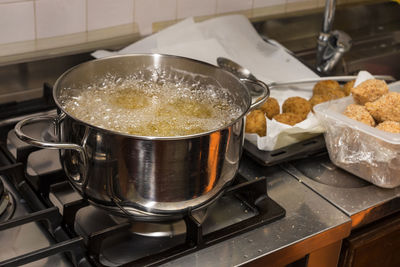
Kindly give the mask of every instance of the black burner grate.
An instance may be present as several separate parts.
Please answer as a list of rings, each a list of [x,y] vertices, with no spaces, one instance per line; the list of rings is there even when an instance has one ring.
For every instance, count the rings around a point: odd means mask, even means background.
[[[196,219],[196,213],[201,211],[194,211],[190,212],[183,218],[186,225],[186,234],[185,241],[161,252],[151,254],[124,264],[123,266],[156,266],[182,256],[212,245],[232,237],[251,230],[279,219],[285,216],[285,210],[267,196],[267,185],[265,176],[251,181],[246,180],[240,176],[237,176],[235,185],[230,188],[225,192],[223,197],[231,196],[236,198],[256,215],[251,217],[209,233],[204,233],[203,224]],[[112,236],[128,230],[131,225],[129,222],[124,222],[90,234],[87,238],[87,246],[92,260],[99,266],[104,266],[101,262],[100,255],[102,254],[103,242]]]

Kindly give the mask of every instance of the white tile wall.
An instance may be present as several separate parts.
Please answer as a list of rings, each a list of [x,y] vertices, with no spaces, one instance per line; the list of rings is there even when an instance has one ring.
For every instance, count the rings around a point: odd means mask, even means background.
[[[217,4],[217,0],[201,0],[203,1],[195,0],[177,0],[177,18],[180,19],[192,16],[196,16],[215,15],[216,13]]]
[[[324,6],[326,0],[201,0],[81,0],[0,0],[0,44],[10,43],[65,35],[73,33],[83,32],[126,24],[136,23],[141,34],[146,35],[152,33],[154,22],[172,22],[190,16],[207,16],[253,9],[253,16],[262,16],[268,14],[276,14]],[[348,2],[361,1],[363,0],[336,0],[339,4]]]
[[[175,20],[177,17],[177,0],[135,0],[135,13],[134,18],[136,23],[137,22],[139,26],[140,33],[144,35],[148,34],[152,32],[152,23],[162,21]]]
[[[297,11],[310,9],[315,8],[317,8],[319,5],[319,0],[287,0],[286,9],[287,12]]]
[[[287,0],[287,3],[299,3],[306,2],[311,3],[316,6],[319,5],[319,0]]]
[[[86,31],[86,0],[36,0],[36,28],[37,38],[44,38],[57,36]]]
[[[35,36],[34,4],[33,1],[24,1],[26,2],[8,3],[0,3],[0,44],[16,42],[20,41],[33,40]]]
[[[245,10],[251,10],[252,8],[253,0],[217,0],[217,12],[218,14]]]
[[[104,28],[120,25],[132,23],[133,22],[134,6],[134,0],[87,0],[87,21],[88,25],[87,26],[89,31]]]
[[[26,0],[0,0],[0,4],[3,3],[12,3],[19,2],[28,1]],[[34,0],[29,0],[32,1]]]
[[[252,16],[257,17],[261,17],[265,16],[272,15],[284,14],[286,9],[286,4],[287,0],[254,0],[253,5]]]
[[[318,0],[318,6],[322,7],[325,6],[326,0]]]
[[[0,0],[0,4],[2,3],[6,3],[21,2],[25,0],[23,0]]]
[[[266,7],[270,6],[283,5],[285,4],[287,0],[254,0],[253,4],[253,8],[257,8]]]

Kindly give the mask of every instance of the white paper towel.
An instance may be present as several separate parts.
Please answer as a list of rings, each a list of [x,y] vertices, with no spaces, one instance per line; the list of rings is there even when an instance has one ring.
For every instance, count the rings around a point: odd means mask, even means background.
[[[285,81],[319,77],[290,54],[284,47],[265,42],[258,34],[247,18],[241,15],[231,15],[216,18],[197,23],[191,18],[186,19],[172,26],[132,44],[116,53],[102,50],[94,52],[92,55],[97,58],[113,55],[136,53],[158,53],[182,56],[204,61],[216,66],[216,59],[221,56],[229,58],[246,67],[259,79],[267,83],[273,81]],[[275,121],[267,120],[267,136],[263,137],[253,134],[246,134],[246,138],[257,145],[260,150],[273,150],[305,139],[323,131],[314,115],[310,113],[307,119],[293,127]],[[270,95],[276,98],[281,106],[285,99],[291,96],[300,96],[307,99],[311,97],[312,85],[302,85],[297,87],[273,88]]]
[[[231,15],[207,20],[196,24],[191,17],[161,31],[132,44],[122,50],[115,52],[110,52],[102,50],[94,52],[92,55],[97,58],[118,54],[141,53],[160,53],[167,50],[169,54],[189,57],[202,60],[212,64],[216,65],[216,58],[220,56],[226,56],[249,69],[257,78],[265,82],[272,81],[285,81],[306,78],[310,78],[317,77],[317,75],[288,53],[281,47],[265,42],[258,34],[247,18],[241,15]],[[203,55],[205,50],[208,55]]]

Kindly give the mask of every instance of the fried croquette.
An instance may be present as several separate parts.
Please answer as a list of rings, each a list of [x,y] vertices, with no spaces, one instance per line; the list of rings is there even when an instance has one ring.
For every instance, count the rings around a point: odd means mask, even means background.
[[[294,97],[290,97],[284,101],[284,102],[282,106],[282,112],[285,113],[292,113],[300,115],[304,120],[307,116],[311,109],[311,104],[305,99],[301,97],[296,96]]]
[[[341,87],[337,81],[331,80],[327,80],[325,81],[321,81],[315,84],[314,88],[313,89],[313,95],[311,99],[310,100],[311,107],[315,106],[317,104],[331,100],[337,99],[340,98],[345,97],[345,93],[342,91]]]
[[[341,87],[340,86],[338,82],[333,80],[324,80],[326,81],[321,81],[316,83],[313,88],[313,95],[324,94],[328,91],[336,90],[340,90]]]
[[[354,86],[355,80],[351,80],[353,81],[350,81],[344,84],[342,88],[341,86],[342,91],[344,92],[345,96],[349,96],[351,92],[351,90]]]
[[[354,100],[357,104],[359,104],[363,105],[368,102],[372,102],[376,100],[389,91],[386,82],[382,80],[372,79],[370,79],[363,82],[357,86],[352,88],[351,90]]]
[[[328,95],[313,95],[310,99],[309,101],[312,109],[313,111],[313,107],[318,104],[331,100],[331,97]]]
[[[365,106],[368,111],[377,122],[381,122],[389,120],[390,121],[395,121],[400,122],[400,93],[396,92],[389,92],[373,102],[366,103]]]
[[[346,96],[344,92],[340,90],[335,89],[332,89],[328,90],[325,94],[330,97],[330,100],[341,98]]]
[[[271,120],[274,116],[280,113],[280,107],[278,102],[275,98],[271,97],[267,99],[267,100],[259,109],[263,111],[268,118],[269,119]]]
[[[298,114],[292,113],[280,113],[272,118],[279,122],[293,126],[294,125],[304,120],[302,116]]]
[[[376,128],[387,132],[396,133],[400,133],[400,123],[395,121],[384,121],[376,126]]]
[[[266,134],[266,119],[263,111],[256,109],[258,110],[254,110],[247,115],[246,120],[245,132],[248,133],[256,133],[260,136],[265,136]]]
[[[322,94],[318,95],[313,95],[310,99],[309,101],[311,105],[312,110],[315,105],[325,102],[343,97],[345,96],[343,92],[338,90],[334,90],[333,93]]]
[[[346,116],[350,118],[358,121],[370,126],[375,126],[375,122],[373,118],[364,106],[359,105],[355,104],[350,104],[350,105],[346,107],[345,111],[342,113]]]

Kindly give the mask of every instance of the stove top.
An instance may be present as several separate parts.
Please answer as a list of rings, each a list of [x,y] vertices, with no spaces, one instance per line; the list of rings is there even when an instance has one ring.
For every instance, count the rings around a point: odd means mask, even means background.
[[[176,221],[166,224],[135,222],[125,218],[115,217],[102,210],[90,205],[76,192],[68,182],[61,169],[61,165],[58,160],[58,154],[53,151],[38,150],[20,141],[12,130],[7,134],[7,146],[8,156],[22,161],[3,168],[3,172],[12,176],[14,180],[22,179],[27,182],[38,195],[37,202],[43,201],[44,205],[51,207],[43,210],[58,211],[57,217],[57,226],[65,228],[65,235],[69,233],[71,237],[78,236],[77,239],[58,240],[71,246],[70,241],[83,241],[86,248],[89,260],[105,266],[118,266],[122,264],[149,265],[161,263],[216,243],[233,236],[250,230],[283,217],[285,213],[284,209],[267,196],[266,178],[259,178],[249,181],[239,176],[235,179],[236,183],[227,190],[224,195],[209,207],[192,211],[180,221]],[[10,260],[13,264],[17,264],[40,258],[40,252],[36,251],[26,258],[18,256]],[[45,136],[47,132],[41,132],[40,127],[25,130],[36,136]],[[12,227],[11,221],[5,221],[4,228]],[[20,170],[26,165],[26,173]],[[49,231],[54,233],[54,228]],[[3,194],[7,195],[4,189]],[[22,174],[23,178],[18,177]]]
[[[113,216],[91,205],[78,194],[69,184],[59,161],[58,151],[38,149],[22,142],[14,135],[13,126],[25,116],[19,111],[25,108],[17,108],[16,116],[8,117],[0,122],[0,194],[0,218],[4,219],[0,224],[0,241],[5,247],[0,249],[0,265],[11,266],[26,264],[30,266],[97,266],[144,265],[210,265],[217,260],[223,265],[238,265],[259,259],[267,259],[271,262],[283,262],[301,257],[333,242],[337,242],[349,233],[349,218],[277,167],[272,168],[260,167],[248,158],[244,156],[234,185],[221,197],[207,209],[200,209],[192,211],[185,216],[183,220],[166,223],[150,223],[134,222],[127,219]],[[30,134],[47,139],[53,138],[50,131],[42,131],[40,127],[32,127]],[[33,116],[55,114],[55,109],[50,109],[46,106],[45,110],[29,110],[28,116]],[[296,254],[292,257],[277,257],[281,253]],[[290,249],[302,245],[306,250]],[[313,241],[318,237],[319,242]]]
[[[216,201],[210,207],[194,210],[187,214],[183,220],[163,224],[159,223],[133,222],[129,219],[116,217],[87,203],[69,184],[60,164],[58,151],[40,149],[31,146],[19,140],[11,128],[19,118],[4,123],[3,138],[4,166],[0,172],[16,184],[24,182],[26,198],[36,204],[31,204],[33,212],[26,211],[23,218],[12,216],[16,207],[14,198],[0,180],[0,215],[3,222],[2,227],[8,232],[17,225],[23,227],[28,222],[46,221],[50,234],[59,235],[56,239],[59,243],[54,247],[50,246],[48,251],[59,252],[61,249],[54,249],[61,243],[66,242],[69,247],[74,244],[85,245],[89,261],[106,266],[118,266],[122,264],[158,264],[197,250],[278,219],[285,215],[284,209],[267,196],[266,178],[260,178],[250,182],[241,177],[235,178],[236,184],[232,186]],[[54,139],[51,129],[44,123],[43,125],[27,126],[25,130],[31,135],[45,140]],[[37,260],[43,256],[39,249],[27,255],[10,254],[11,258],[5,260],[6,264],[19,264]],[[63,228],[63,234],[56,234],[55,228]],[[75,263],[81,261],[74,255],[70,255]],[[45,114],[55,114],[55,110],[47,110]],[[43,115],[43,112],[30,114],[34,116]],[[49,90],[47,85],[44,90]]]

